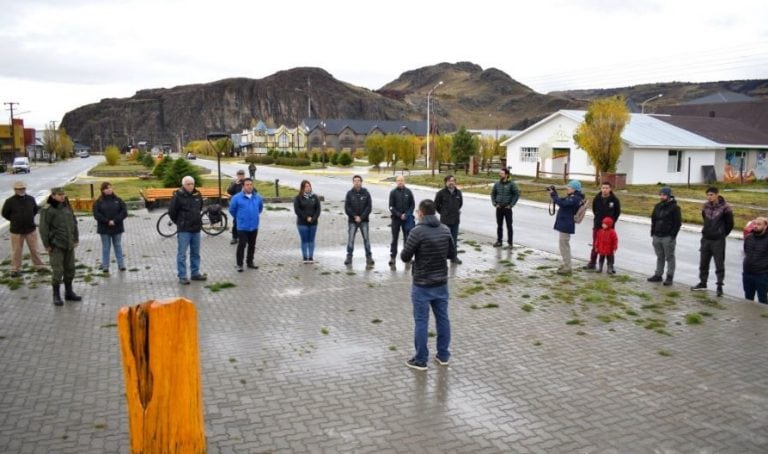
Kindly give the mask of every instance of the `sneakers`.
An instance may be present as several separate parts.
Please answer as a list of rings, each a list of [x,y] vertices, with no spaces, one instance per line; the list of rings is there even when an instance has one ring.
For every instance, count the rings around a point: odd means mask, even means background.
[[[348,265],[347,266],[352,264],[352,256],[350,255],[348,255],[345,260],[344,263],[344,265]]]
[[[723,288],[722,284],[718,284],[717,287],[716,291],[716,295],[719,297],[722,297],[723,295]]]
[[[126,267],[122,266],[123,267],[119,267],[119,271],[123,272],[126,271]]]
[[[612,274],[610,275],[616,274],[615,268],[611,265],[610,264],[607,268],[607,274]]]
[[[673,276],[669,275],[667,275],[666,278],[663,283],[664,286],[672,286],[673,284]]]
[[[194,281],[206,281],[207,279],[207,274],[201,274],[197,275],[191,276],[191,280]]]
[[[442,360],[437,356],[435,356],[434,361],[441,366],[447,367],[448,365],[449,367],[449,360]]]
[[[701,282],[696,285],[690,288],[691,291],[704,291],[707,289],[707,285],[704,283]]]
[[[239,265],[236,267],[238,272],[243,272],[244,270],[242,266]]]
[[[662,282],[662,280],[663,280],[661,275],[653,275],[646,280],[649,282]]]
[[[184,285],[188,285],[190,284],[190,280],[186,278],[179,278],[179,284]]]
[[[493,247],[500,247],[502,246],[502,242],[500,241],[496,241],[493,245]]]
[[[422,371],[426,371],[427,367],[426,363],[418,362],[414,359],[416,358],[412,358],[408,360],[405,363],[407,367],[417,370]]]

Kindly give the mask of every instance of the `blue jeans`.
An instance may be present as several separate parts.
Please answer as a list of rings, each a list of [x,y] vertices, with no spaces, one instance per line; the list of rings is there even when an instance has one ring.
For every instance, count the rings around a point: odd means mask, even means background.
[[[369,222],[362,222],[358,224],[353,222],[348,222],[348,232],[347,255],[352,257],[354,249],[354,244],[357,231],[360,230],[363,240],[366,253],[366,257],[370,257],[372,255],[371,251],[369,235]]]
[[[416,353],[414,358],[416,362],[423,363],[427,362],[429,355],[427,344],[428,339],[429,312],[431,307],[435,317],[437,334],[437,356],[443,361],[448,361],[450,357],[449,347],[451,339],[450,324],[448,313],[448,303],[449,293],[447,284],[439,287],[420,287],[413,284],[411,294],[413,309],[413,315],[415,324],[414,341]]]
[[[100,234],[102,245],[102,255],[101,264],[102,270],[108,270],[110,262],[110,247],[113,246],[118,267],[119,268],[124,268],[124,261],[121,243],[121,233],[115,234]]]
[[[756,295],[760,303],[768,304],[768,274],[757,274],[743,273],[743,286],[745,294],[745,299],[753,301]]]
[[[411,230],[407,219],[402,221],[400,218],[391,218],[391,224],[392,240],[390,250],[390,257],[396,257],[398,250],[398,246],[399,234],[402,229],[403,235],[403,244],[407,243],[408,236]]]
[[[449,229],[453,238],[454,244],[458,251],[458,239],[459,225],[458,223],[456,224],[446,225]]]
[[[187,250],[189,249],[191,272],[192,276],[200,275],[200,232],[177,232],[177,274],[180,279],[187,279],[186,268],[186,260]]]
[[[315,245],[315,238],[317,229],[317,225],[304,225],[298,224],[297,226],[300,237],[302,254],[304,260],[311,258],[313,258],[313,254]]]

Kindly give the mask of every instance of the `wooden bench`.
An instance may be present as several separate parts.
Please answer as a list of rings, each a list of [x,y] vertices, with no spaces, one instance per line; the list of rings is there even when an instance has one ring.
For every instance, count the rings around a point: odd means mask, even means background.
[[[170,200],[175,192],[178,188],[146,188],[139,191],[145,202],[145,206],[149,209],[155,208],[162,202]],[[204,199],[218,199],[219,193],[217,188],[205,187],[197,187],[196,189],[199,191]],[[230,195],[224,191],[221,191],[221,198],[224,203],[229,200]]]

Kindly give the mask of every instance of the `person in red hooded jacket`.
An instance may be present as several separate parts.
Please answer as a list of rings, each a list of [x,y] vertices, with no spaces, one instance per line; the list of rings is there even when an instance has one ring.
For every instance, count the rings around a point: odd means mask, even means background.
[[[607,258],[607,274],[615,274],[614,263],[614,254],[618,247],[618,235],[613,227],[614,221],[610,216],[606,216],[602,221],[602,228],[597,232],[595,242],[595,248],[599,255],[599,264],[596,272],[602,272],[604,263]]]

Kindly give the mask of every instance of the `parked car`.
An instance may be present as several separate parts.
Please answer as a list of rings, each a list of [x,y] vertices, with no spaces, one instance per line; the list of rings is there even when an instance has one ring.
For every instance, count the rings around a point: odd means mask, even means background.
[[[86,158],[90,156],[90,154],[88,150],[82,149],[84,150],[81,150],[77,151],[77,156],[81,158]]]
[[[12,165],[13,173],[30,173],[31,169],[29,159],[28,157],[16,157],[14,160]]]
[[[196,159],[196,155],[190,152],[188,152],[186,158],[189,160],[194,160]]]

